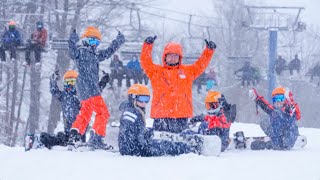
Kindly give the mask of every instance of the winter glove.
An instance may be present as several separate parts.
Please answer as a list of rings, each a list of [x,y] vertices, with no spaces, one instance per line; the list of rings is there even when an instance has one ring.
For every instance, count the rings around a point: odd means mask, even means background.
[[[78,34],[76,33],[76,29],[74,29],[69,38],[69,42],[70,42],[74,44],[75,44],[80,40]]]
[[[216,49],[216,44],[212,41],[208,41],[206,38],[205,40],[207,47],[208,48],[212,50]]]
[[[253,89],[249,90],[249,98],[253,100],[256,100],[259,96],[255,88],[251,88]]]
[[[100,80],[98,84],[101,92],[103,91],[103,90],[106,86],[110,79],[110,78],[109,74],[103,71],[101,72],[103,72],[103,76]]]
[[[226,100],[224,95],[222,94],[221,93],[221,98],[218,98],[218,100],[221,106],[224,107],[228,104]]]
[[[150,36],[144,41],[148,44],[153,44],[157,37],[156,35],[153,37]]]
[[[57,81],[59,79],[60,75],[59,74],[59,70],[57,70],[51,75],[50,80],[55,81]]]
[[[291,103],[289,104],[295,104],[295,102],[293,98],[293,94],[292,91],[287,88],[286,87],[285,95],[286,99]]]
[[[120,45],[124,43],[125,43],[125,38],[123,34],[119,31],[118,30],[118,34],[116,38],[118,42]]]
[[[104,72],[106,71],[101,71],[103,72],[103,76],[100,81],[106,83],[108,83],[110,79],[109,73]]]

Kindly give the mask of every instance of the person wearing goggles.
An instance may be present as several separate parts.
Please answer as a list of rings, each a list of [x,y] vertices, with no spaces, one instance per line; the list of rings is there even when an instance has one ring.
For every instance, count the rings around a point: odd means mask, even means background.
[[[259,107],[270,116],[270,120],[263,120],[260,125],[265,134],[271,138],[271,141],[266,143],[258,141],[252,143],[251,146],[258,150],[263,149],[286,150],[290,150],[293,146],[299,134],[298,125],[297,127],[296,121],[301,119],[300,110],[298,104],[294,101],[292,92],[289,90],[282,87],[278,87],[273,90],[272,95],[272,104],[268,103],[263,96],[260,96],[255,88],[250,91],[250,95],[257,105]]]
[[[19,31],[16,27],[16,22],[12,21],[11,20],[8,24],[8,28],[10,28],[4,32],[1,38],[2,44],[0,47],[0,54],[1,62],[6,62],[6,56],[5,51],[9,51],[10,53],[10,60],[14,60],[17,58],[16,53],[16,51],[17,47],[21,45],[22,43],[21,33]]]
[[[168,155],[176,155],[188,153],[198,153],[200,150],[200,146],[192,146],[187,143],[179,142],[173,142],[162,140],[158,140],[152,139],[153,133],[153,129],[146,128],[146,120],[145,113],[147,104],[150,102],[150,92],[148,88],[144,85],[140,84],[133,84],[128,91],[128,100],[121,103],[119,108],[122,112],[122,115],[120,119],[120,123],[118,140],[119,150],[121,155],[125,155],[138,156],[148,157]]]
[[[206,109],[206,114],[202,114],[197,116],[192,117],[190,120],[190,124],[193,125],[197,123],[197,122],[201,122],[198,131],[199,134],[210,135],[216,135],[220,137],[222,145],[221,150],[222,152],[226,150],[229,144],[229,130],[232,122],[234,122],[236,117],[236,105],[227,103],[225,96],[221,93],[217,91],[208,91],[207,95],[204,102]]]
[[[154,122],[153,126],[156,131],[164,131],[174,133],[180,133],[188,128],[188,118],[192,118],[193,114],[192,91],[192,85],[196,78],[202,74],[210,63],[216,48],[216,44],[212,41],[208,40],[204,40],[206,45],[201,55],[193,64],[189,65],[183,64],[183,48],[180,43],[170,42],[165,45],[161,60],[163,61],[161,65],[153,63],[152,56],[152,50],[157,36],[151,36],[146,38],[142,48],[140,62],[142,68],[151,82],[153,91],[151,107],[151,118],[154,118]]]
[[[38,66],[40,65],[41,57],[41,53],[44,48],[45,48],[47,40],[47,31],[44,27],[44,25],[42,21],[38,21],[37,23],[36,21],[36,28],[31,35],[31,39],[29,39],[27,45],[25,55],[25,60],[24,65],[26,66],[30,66],[31,64],[31,52],[34,51],[35,59],[35,65]]]
[[[113,40],[109,47],[98,51],[97,48],[101,42],[102,36],[98,28],[89,25],[85,30],[81,37],[82,41],[82,46],[76,45],[80,39],[75,29],[71,34],[68,41],[69,47],[69,55],[73,60],[79,71],[79,76],[77,80],[77,87],[79,98],[81,101],[81,109],[75,121],[72,125],[69,141],[70,146],[81,140],[78,138],[85,134],[86,130],[89,125],[92,114],[94,112],[96,113],[95,120],[92,127],[88,144],[92,149],[105,149],[106,147],[103,139],[106,135],[106,127],[110,115],[106,103],[101,95],[101,91],[98,84],[99,78],[99,63],[109,58],[125,43],[125,36],[119,32],[115,40]]]
[[[76,82],[78,77],[78,73],[74,70],[69,70],[64,74],[63,78],[64,90],[60,90],[57,83],[60,77],[58,70],[52,74],[50,78],[50,91],[53,97],[60,101],[61,103],[63,117],[64,127],[64,132],[59,132],[55,135],[44,132],[41,133],[39,138],[40,142],[38,144],[51,149],[52,147],[57,145],[62,146],[67,146],[68,141],[72,124],[75,121],[78,114],[81,106],[80,101],[77,96],[76,86]],[[101,91],[104,89],[110,78],[108,73],[105,73],[99,82],[99,86]],[[86,139],[85,133],[81,138],[81,141],[85,143]],[[33,147],[28,147],[27,151],[28,150]]]

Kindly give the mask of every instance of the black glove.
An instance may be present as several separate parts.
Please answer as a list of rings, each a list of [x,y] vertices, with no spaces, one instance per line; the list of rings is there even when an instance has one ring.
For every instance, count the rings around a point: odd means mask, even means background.
[[[206,38],[205,41],[208,48],[212,50],[216,49],[216,44],[212,41],[208,41]]]
[[[108,83],[110,79],[109,73],[105,73],[107,72],[101,71],[103,72],[103,76],[100,81],[104,83]]]
[[[153,44],[157,37],[156,35],[153,37],[150,36],[144,41],[148,44]]]
[[[221,98],[218,98],[218,100],[222,107],[223,107],[228,104],[226,100],[224,95],[222,94],[221,93]]]
[[[69,42],[74,43],[72,44],[76,44],[80,39],[77,33],[76,34],[76,29],[74,29],[69,38]]]
[[[123,34],[119,31],[118,30],[118,34],[116,38],[119,44],[123,44],[125,42],[125,38]]]
[[[51,75],[50,79],[53,81],[57,81],[59,79],[60,75],[59,74],[59,70],[57,70]]]

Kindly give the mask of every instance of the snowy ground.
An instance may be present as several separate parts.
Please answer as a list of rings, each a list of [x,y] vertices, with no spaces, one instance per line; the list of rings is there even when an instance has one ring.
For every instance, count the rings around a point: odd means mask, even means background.
[[[122,156],[116,153],[109,153],[101,151],[91,152],[79,152],[51,151],[43,149],[26,152],[21,147],[11,148],[0,145],[0,180],[52,180],[75,179],[79,180],[98,179],[121,179],[126,180],[130,179],[169,180],[188,180],[199,179],[203,180],[222,179],[226,180],[230,179],[246,180],[250,179],[283,180],[287,179],[290,180],[300,179],[313,180],[320,180],[320,170],[319,166],[320,158],[320,129],[300,128],[300,133],[308,137],[308,144],[304,149],[292,151],[248,151],[230,151],[222,153],[220,157],[207,157],[191,154],[174,157],[164,157],[152,158],[130,157]],[[231,131],[243,130],[247,136],[260,135],[264,135],[257,125],[249,124],[234,124]]]

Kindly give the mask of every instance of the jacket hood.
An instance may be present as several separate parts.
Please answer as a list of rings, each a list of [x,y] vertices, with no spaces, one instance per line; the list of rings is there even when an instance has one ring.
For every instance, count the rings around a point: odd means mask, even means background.
[[[179,65],[176,67],[179,67],[182,63],[183,54],[182,51],[182,46],[178,43],[171,42],[169,43],[165,46],[162,58],[163,66],[168,67],[170,67],[166,64],[165,60],[165,56],[168,54],[178,54],[180,57],[179,61],[180,61]]]

